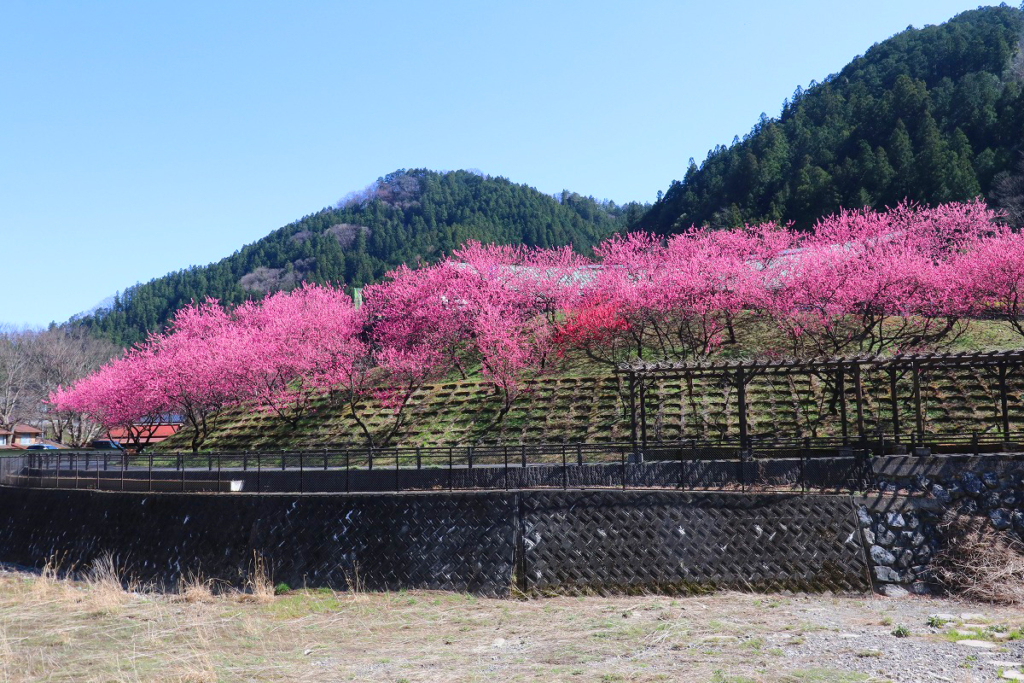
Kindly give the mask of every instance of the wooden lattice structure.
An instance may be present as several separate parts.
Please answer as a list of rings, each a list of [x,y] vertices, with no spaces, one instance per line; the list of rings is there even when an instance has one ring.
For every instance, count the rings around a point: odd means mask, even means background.
[[[749,446],[747,386],[755,378],[767,376],[815,376],[831,388],[836,404],[843,442],[865,441],[869,436],[865,427],[865,381],[870,376],[876,380],[884,378],[889,387],[889,429],[883,429],[897,443],[912,435],[925,435],[925,404],[921,389],[922,377],[967,370],[983,373],[995,380],[999,410],[1002,438],[1011,442],[1011,419],[1009,403],[1008,378],[1024,376],[1024,350],[1005,351],[920,354],[900,354],[889,356],[860,356],[797,360],[745,360],[711,363],[652,362],[639,360],[621,364],[616,372],[628,382],[628,408],[633,443],[646,446],[648,442],[649,387],[655,382],[667,380],[710,380],[733,386],[736,397],[735,407],[741,448]],[[911,416],[901,415],[897,395],[897,383],[908,378],[912,385]],[[907,429],[907,418],[912,418],[912,431]],[[853,386],[852,401],[847,387]]]

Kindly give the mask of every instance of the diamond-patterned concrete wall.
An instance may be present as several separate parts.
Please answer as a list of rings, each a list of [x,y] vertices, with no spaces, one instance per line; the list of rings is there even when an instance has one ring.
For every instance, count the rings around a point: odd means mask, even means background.
[[[849,496],[702,494],[647,491],[598,491],[590,492],[523,493],[523,539],[525,551],[525,590],[540,592],[551,590],[575,592],[638,591],[692,592],[720,588],[772,590],[863,592],[871,589],[855,508]]]
[[[56,554],[66,568],[83,568],[108,551],[138,580],[174,586],[180,576],[192,573],[241,584],[257,553],[267,561],[274,581],[297,586],[348,588],[354,582],[370,590],[429,588],[506,596],[514,582],[529,592],[644,591],[689,592],[720,588],[852,592],[870,589],[855,509],[850,497],[639,491],[559,491],[350,495],[245,495],[163,494],[0,488],[0,560],[37,567]]]
[[[111,552],[130,573],[142,581],[173,586],[179,577],[193,572],[239,585],[259,553],[271,570],[273,580],[294,586],[327,586],[343,589],[355,582],[370,590],[422,588],[464,591],[497,596],[508,595],[512,578],[516,506],[513,495],[503,493],[381,496],[253,496],[116,493],[1,488],[0,493],[0,560],[35,567],[56,554],[65,568],[85,568],[102,553]]]

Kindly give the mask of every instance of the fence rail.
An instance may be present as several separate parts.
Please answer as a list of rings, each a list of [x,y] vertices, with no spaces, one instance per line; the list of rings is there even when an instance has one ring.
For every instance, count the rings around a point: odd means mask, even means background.
[[[690,490],[827,491],[861,491],[870,485],[870,459],[872,455],[948,453],[980,454],[1020,449],[1001,435],[912,435],[899,440],[891,436],[863,437],[775,438],[750,436],[741,444],[739,439],[653,443],[643,450],[633,443],[466,446],[373,449],[338,447],[316,450],[299,450],[192,453],[153,452],[136,454],[113,451],[27,451],[0,457],[0,483],[12,486],[137,491],[249,493],[322,493],[569,488],[670,488]]]

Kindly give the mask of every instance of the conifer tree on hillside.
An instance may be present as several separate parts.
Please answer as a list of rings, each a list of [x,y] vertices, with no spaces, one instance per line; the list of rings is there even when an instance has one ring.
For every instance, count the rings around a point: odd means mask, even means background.
[[[874,46],[839,72],[805,89],[798,87],[776,120],[763,117],[744,138],[714,149],[699,167],[691,163],[682,181],[675,181],[642,219],[631,223],[631,227],[665,234],[681,232],[693,225],[728,227],[767,220],[794,221],[799,228],[809,228],[818,217],[845,208],[894,206],[903,199],[931,203],[969,200],[981,194],[991,201],[997,193],[996,178],[1008,183],[1006,172],[1013,167],[1024,140],[1024,11],[1003,5],[964,12],[943,25],[907,30]]]

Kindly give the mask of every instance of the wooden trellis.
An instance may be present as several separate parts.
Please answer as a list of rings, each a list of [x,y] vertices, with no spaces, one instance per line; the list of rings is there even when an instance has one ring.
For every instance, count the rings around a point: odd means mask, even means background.
[[[1015,375],[1019,376],[1024,365],[1024,350],[1005,351],[920,354],[899,354],[891,356],[860,356],[799,360],[744,360],[714,363],[691,363],[635,361],[621,364],[616,372],[628,378],[628,403],[632,443],[646,447],[648,442],[648,389],[652,383],[665,380],[709,379],[731,384],[736,390],[736,414],[741,448],[749,448],[750,440],[748,419],[747,385],[759,376],[816,376],[834,387],[843,444],[854,439],[866,441],[864,381],[869,374],[880,375],[888,381],[891,416],[891,433],[895,442],[908,436],[900,416],[897,383],[909,375],[912,384],[913,434],[925,434],[925,409],[921,388],[923,375],[969,369],[981,371],[997,380],[1000,424],[1004,441],[1011,441],[1011,432],[1007,380]],[[854,386],[853,416],[851,420],[846,389],[846,381],[852,381]]]

